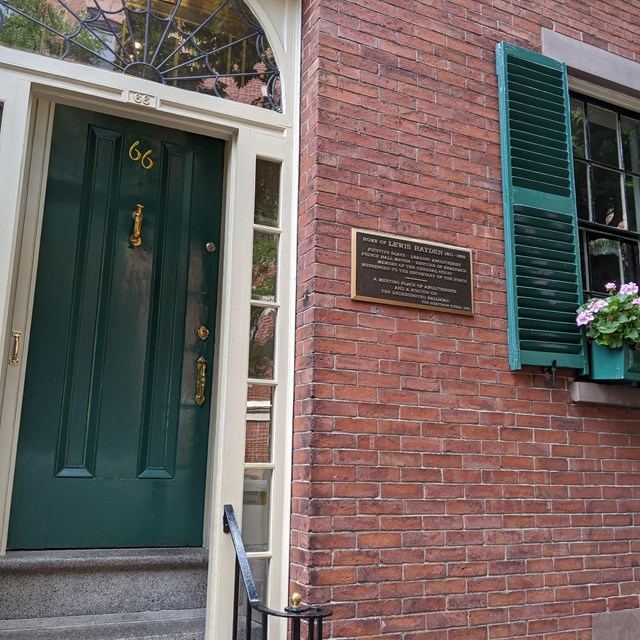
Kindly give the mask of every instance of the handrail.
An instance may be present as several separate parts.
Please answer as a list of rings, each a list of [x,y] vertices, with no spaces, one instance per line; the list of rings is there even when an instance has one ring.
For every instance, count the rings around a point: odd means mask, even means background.
[[[233,640],[238,640],[239,590],[241,576],[247,598],[248,604],[246,622],[246,628],[244,640],[252,640],[252,611],[260,612],[262,619],[262,640],[268,640],[268,616],[291,619],[291,640],[301,640],[301,621],[306,619],[308,627],[308,640],[322,640],[322,626],[323,618],[332,615],[332,611],[318,607],[312,606],[299,607],[299,602],[294,601],[294,607],[287,607],[282,611],[275,611],[265,606],[261,603],[253,577],[241,533],[236,520],[233,505],[224,505],[223,529],[225,533],[230,534],[236,552],[236,562],[234,592],[233,629]]]

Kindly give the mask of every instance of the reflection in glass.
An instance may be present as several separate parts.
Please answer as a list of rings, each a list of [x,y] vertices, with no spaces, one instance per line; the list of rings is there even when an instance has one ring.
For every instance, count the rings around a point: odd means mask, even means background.
[[[640,177],[632,176],[627,175],[626,178],[625,192],[627,217],[628,221],[628,229],[632,231],[638,231],[638,220],[640,216]]]
[[[60,0],[0,0],[0,44],[39,53],[43,55],[101,67],[165,84],[277,110],[280,103],[279,73],[269,44],[260,25],[242,0],[77,0],[73,3]]]
[[[248,390],[246,422],[245,453],[245,463],[269,463],[271,459],[271,444],[273,399],[274,387],[269,385],[250,384]]]
[[[280,175],[281,167],[280,163],[259,159],[256,160],[255,208],[254,221],[257,224],[274,227],[278,226],[279,219],[280,199]]]
[[[593,220],[597,223],[626,230],[626,226],[622,204],[621,173],[593,166],[592,171]]]
[[[1,101],[0,104],[0,129],[1,127],[2,123],[3,109],[4,105]]]
[[[274,308],[269,308],[252,306],[251,310],[250,325],[249,368],[248,378],[267,379],[272,379],[274,374],[275,333],[277,312]]]
[[[269,551],[270,495],[272,469],[245,469],[243,501],[242,534],[246,550],[250,552]]]
[[[585,145],[584,122],[584,107],[583,103],[572,98],[570,102],[571,116],[571,123],[572,139],[573,153],[575,157],[585,158]]]
[[[581,219],[588,220],[590,219],[589,200],[588,167],[586,163],[577,160],[574,165],[575,185],[578,217]]]
[[[637,243],[625,241],[621,239],[588,233],[587,253],[588,288],[591,293],[600,294],[605,293],[605,283],[612,282],[618,283],[636,281],[638,273],[638,254]]]
[[[617,131],[617,120],[615,112],[591,105],[588,105],[588,130],[590,157],[591,160],[603,163],[615,167],[619,166],[618,154]]]
[[[253,245],[252,291],[252,300],[275,302],[276,298],[277,268],[278,254],[278,236],[273,234],[255,231]]]
[[[640,173],[640,121],[623,116],[621,116],[621,123],[622,145],[623,150],[624,168],[629,171]]]
[[[256,585],[257,592],[260,599],[263,604],[267,602],[268,591],[267,593],[269,566],[269,559],[265,558],[250,558],[249,563]],[[238,640],[246,640],[247,601],[245,592],[241,582],[237,636]],[[251,640],[263,640],[264,637],[261,622],[261,617],[259,613],[253,612],[252,621]]]

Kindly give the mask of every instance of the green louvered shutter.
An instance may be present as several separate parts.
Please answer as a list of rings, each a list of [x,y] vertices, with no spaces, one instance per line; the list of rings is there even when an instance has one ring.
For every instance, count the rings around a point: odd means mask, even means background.
[[[558,367],[571,367],[587,371],[586,343],[582,330],[575,325],[576,309],[582,302],[582,296],[567,79],[565,64],[541,55],[503,42],[496,49],[499,87],[500,121],[509,329],[509,353],[512,370],[527,364],[549,366],[555,360]]]

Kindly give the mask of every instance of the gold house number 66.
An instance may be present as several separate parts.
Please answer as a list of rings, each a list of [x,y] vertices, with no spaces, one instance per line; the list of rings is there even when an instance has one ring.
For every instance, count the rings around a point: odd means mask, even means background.
[[[129,150],[129,158],[135,162],[139,161],[141,165],[144,169],[148,170],[152,168],[154,164],[151,156],[153,151],[154,150],[150,149],[143,154],[138,148],[141,140],[136,140],[131,146]]]

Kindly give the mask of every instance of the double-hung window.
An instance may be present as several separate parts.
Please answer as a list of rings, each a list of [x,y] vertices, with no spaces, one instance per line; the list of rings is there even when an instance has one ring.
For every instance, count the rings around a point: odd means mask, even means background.
[[[604,295],[606,283],[637,282],[640,273],[638,246],[640,238],[640,116],[583,96],[571,95],[570,104],[574,168],[584,296]]]

